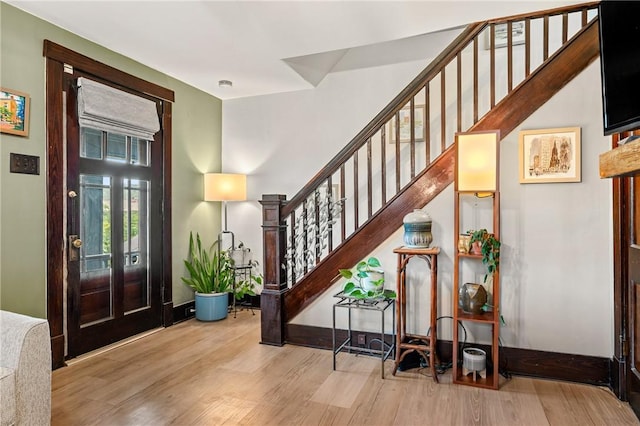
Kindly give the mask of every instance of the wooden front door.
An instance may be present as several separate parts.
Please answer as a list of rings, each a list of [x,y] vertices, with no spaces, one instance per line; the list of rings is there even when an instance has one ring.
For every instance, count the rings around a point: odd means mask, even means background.
[[[78,125],[76,100],[77,80],[76,75],[67,75],[67,87],[67,245],[68,357],[73,357],[155,327],[162,325],[161,264],[162,206],[162,168],[153,166],[156,161],[162,162],[162,141],[152,141]]]

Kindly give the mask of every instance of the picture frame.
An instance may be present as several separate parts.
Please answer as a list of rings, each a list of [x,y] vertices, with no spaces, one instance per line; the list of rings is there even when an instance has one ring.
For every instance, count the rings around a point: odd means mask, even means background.
[[[16,90],[0,87],[0,132],[20,136],[28,136],[29,129],[30,99],[29,95],[25,93]]]
[[[525,26],[524,21],[518,21],[516,22],[512,22],[512,46],[524,44],[525,42]],[[495,48],[499,48],[506,47],[508,43],[507,24],[496,24],[494,37],[495,41]],[[485,50],[491,50],[491,30],[486,30],[486,41]]]
[[[400,135],[400,143],[409,143],[411,140],[411,132],[410,107],[407,106],[399,111]],[[414,112],[415,142],[424,142],[425,105],[414,105]],[[390,121],[389,140],[389,144],[395,144],[396,132],[396,118],[395,114]]]
[[[520,183],[546,183],[581,182],[581,127],[567,127],[550,129],[524,130],[519,132],[519,173]]]

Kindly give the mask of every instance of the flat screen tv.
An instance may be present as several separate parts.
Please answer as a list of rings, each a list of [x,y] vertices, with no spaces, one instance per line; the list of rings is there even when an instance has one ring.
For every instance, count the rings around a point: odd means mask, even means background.
[[[604,130],[604,134],[607,135],[640,128],[640,1],[605,1],[599,3],[599,26]]]

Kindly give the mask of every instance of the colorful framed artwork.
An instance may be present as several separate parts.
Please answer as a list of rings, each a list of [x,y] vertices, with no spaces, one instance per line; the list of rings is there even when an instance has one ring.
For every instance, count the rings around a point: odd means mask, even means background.
[[[400,143],[408,143],[411,139],[411,131],[410,108],[408,105],[399,111],[399,123]],[[414,105],[414,136],[416,142],[424,142],[425,105]],[[390,121],[389,143],[395,143],[396,133],[396,118],[395,115]]]
[[[29,122],[29,113],[30,99],[28,94],[14,90],[0,87],[0,132],[5,133],[22,136],[28,136]]]
[[[578,126],[565,128],[530,130],[524,130],[519,133],[519,167],[520,183],[581,182],[581,130]]]

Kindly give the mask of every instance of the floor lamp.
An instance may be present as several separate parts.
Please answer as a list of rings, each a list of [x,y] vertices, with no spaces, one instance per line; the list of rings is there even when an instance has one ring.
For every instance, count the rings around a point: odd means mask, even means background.
[[[235,249],[234,233],[227,229],[227,201],[242,201],[246,200],[246,175],[240,174],[212,173],[208,173],[204,175],[204,201],[222,201],[224,208],[224,229],[218,234],[218,249],[222,251],[222,239],[225,233],[231,235],[231,250]]]

